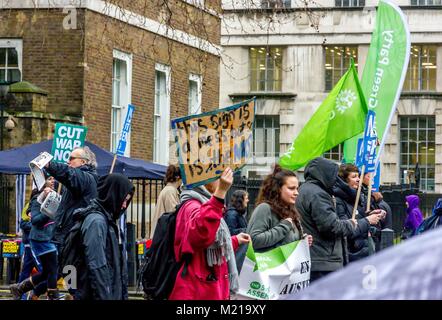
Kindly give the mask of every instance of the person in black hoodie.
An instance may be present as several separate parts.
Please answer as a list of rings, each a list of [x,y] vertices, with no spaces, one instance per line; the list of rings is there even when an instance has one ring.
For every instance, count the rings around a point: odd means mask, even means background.
[[[305,181],[299,189],[299,193],[296,203],[296,207],[300,214],[303,228],[305,232],[313,236],[313,244],[310,248],[311,260],[311,276],[310,281],[314,281],[342,267],[344,262],[342,241],[344,236],[351,236],[355,232],[355,228],[360,228],[361,233],[368,231],[369,223],[366,218],[355,220],[350,219],[346,220],[342,220],[337,216],[335,205],[333,198],[333,186],[335,185],[338,175],[338,165],[332,161],[324,158],[318,157],[309,162],[304,173]]]
[[[72,213],[77,209],[87,207],[92,199],[96,198],[97,194],[97,186],[98,176],[95,169],[97,165],[95,155],[87,146],[83,148],[77,148],[72,151],[67,164],[59,163],[52,161],[47,164],[45,169],[56,180],[63,185],[61,193],[62,197],[55,219],[55,229],[53,237],[53,241],[57,246],[58,252],[61,252],[67,234],[74,224]],[[59,261],[60,275],[64,265],[63,261]]]
[[[232,195],[230,201],[229,206],[225,214],[224,219],[229,228],[230,233],[232,236],[238,234],[242,232],[246,232],[247,226],[246,213],[247,215],[247,207],[249,200],[247,191],[242,190],[236,190]],[[241,244],[235,253],[236,262],[238,273],[240,273],[245,257],[247,250],[248,244]]]
[[[360,180],[358,168],[352,164],[343,164],[339,167],[339,171],[335,186],[333,188],[333,192],[336,199],[336,212],[340,219],[345,220],[351,219],[356,199],[356,195]],[[344,264],[355,261],[368,256],[374,248],[370,248],[369,232],[359,228],[355,228],[353,234],[347,236],[344,240]],[[379,210],[371,212],[375,214],[365,215],[365,208],[361,198],[359,198],[356,219],[366,218],[371,226],[379,222],[382,216],[378,214]]]
[[[87,208],[81,209],[74,212],[74,220],[83,220],[81,227],[82,243],[85,259],[84,270],[77,270],[78,279],[74,299],[79,300],[122,300],[127,299],[127,279],[126,258],[119,246],[119,236],[117,222],[132,200],[134,190],[134,186],[124,175],[115,173],[100,177],[98,184],[98,195]]]

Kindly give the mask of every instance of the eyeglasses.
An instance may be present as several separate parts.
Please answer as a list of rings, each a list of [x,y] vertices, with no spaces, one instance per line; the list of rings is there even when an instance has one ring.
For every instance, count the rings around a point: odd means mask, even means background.
[[[86,160],[86,159],[82,157],[78,157],[70,156],[68,160],[71,161],[72,161],[76,159],[81,159]]]

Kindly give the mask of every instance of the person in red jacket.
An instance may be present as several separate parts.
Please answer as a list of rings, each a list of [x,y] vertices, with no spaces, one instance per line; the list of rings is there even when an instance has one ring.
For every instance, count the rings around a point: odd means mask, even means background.
[[[238,291],[238,275],[235,260],[234,252],[239,245],[250,241],[250,235],[243,233],[231,237],[228,227],[223,218],[224,212],[224,199],[233,181],[233,171],[228,167],[219,179],[204,186],[196,187],[190,190],[183,190],[180,198],[182,205],[177,216],[174,248],[177,261],[183,261],[183,256],[191,256],[190,262],[183,264],[178,272],[174,287],[170,296],[169,300],[229,300],[230,293]],[[188,269],[183,273],[184,268]]]

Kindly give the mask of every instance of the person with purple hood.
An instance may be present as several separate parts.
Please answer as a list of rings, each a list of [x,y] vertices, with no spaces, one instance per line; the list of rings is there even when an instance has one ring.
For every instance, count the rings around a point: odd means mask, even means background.
[[[407,217],[404,224],[404,230],[402,236],[403,239],[406,239],[414,235],[416,230],[423,221],[423,216],[421,211],[419,208],[420,198],[416,195],[411,195],[407,196],[406,195]]]

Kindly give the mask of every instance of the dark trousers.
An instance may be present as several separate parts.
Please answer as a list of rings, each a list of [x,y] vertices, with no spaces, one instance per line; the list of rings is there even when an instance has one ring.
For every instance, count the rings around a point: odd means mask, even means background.
[[[39,286],[40,283],[47,282],[47,289],[57,289],[57,274],[58,276],[57,269],[57,252],[53,251],[45,254],[38,257],[42,267],[42,271],[36,275],[32,276],[32,282],[35,288],[34,290],[36,295],[40,295],[44,293],[40,291],[45,289],[43,288],[45,287]]]

